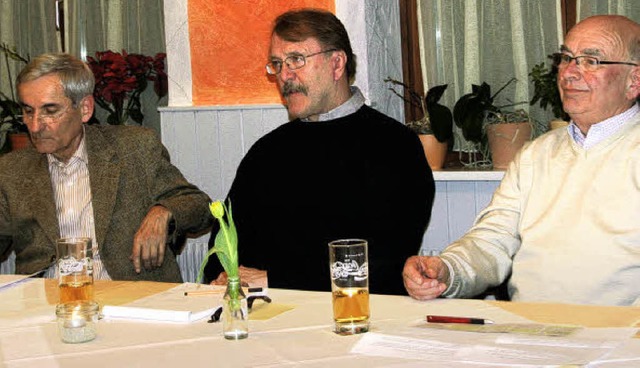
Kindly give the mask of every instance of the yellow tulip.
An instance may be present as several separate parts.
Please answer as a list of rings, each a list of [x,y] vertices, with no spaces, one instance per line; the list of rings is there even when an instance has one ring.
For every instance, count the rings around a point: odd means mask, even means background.
[[[209,207],[212,214],[215,218],[219,220],[223,218],[224,214],[224,208],[221,202],[222,201],[216,201],[211,203]]]

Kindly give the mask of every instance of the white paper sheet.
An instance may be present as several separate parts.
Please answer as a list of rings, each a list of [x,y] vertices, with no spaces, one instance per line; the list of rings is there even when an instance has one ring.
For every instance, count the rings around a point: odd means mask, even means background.
[[[182,310],[164,310],[148,308],[142,308],[118,306],[110,306],[108,305],[103,307],[102,314],[103,318],[114,319],[141,320],[155,322],[165,322],[188,323],[197,321],[212,315],[219,306],[204,310],[195,312]]]
[[[105,305],[102,309],[102,317],[106,319],[123,319],[135,321],[165,322],[172,323],[192,323],[210,317],[221,304],[224,293],[225,287],[186,283],[163,292],[140,299],[122,306]],[[210,291],[210,294],[185,295],[185,292],[196,291]]]
[[[521,364],[542,365],[583,365],[603,357],[632,336],[636,329],[628,328],[618,329],[584,329],[571,336],[561,337],[528,336],[501,334],[483,334],[483,339],[479,342],[477,333],[442,330],[431,331],[431,336],[423,334],[421,338],[370,333],[366,333],[350,352],[359,354],[431,361],[474,362],[509,366]]]

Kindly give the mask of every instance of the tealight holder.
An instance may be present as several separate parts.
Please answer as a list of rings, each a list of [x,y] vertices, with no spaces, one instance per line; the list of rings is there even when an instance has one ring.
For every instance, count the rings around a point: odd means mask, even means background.
[[[78,301],[73,302],[58,304],[56,308],[56,312],[58,329],[58,333],[62,341],[66,343],[80,343],[90,341],[96,338],[97,330],[96,325],[99,315],[99,306],[96,302],[90,301]]]

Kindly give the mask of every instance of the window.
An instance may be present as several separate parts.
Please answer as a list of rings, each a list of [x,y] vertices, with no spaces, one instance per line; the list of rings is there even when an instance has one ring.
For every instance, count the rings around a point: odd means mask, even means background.
[[[512,77],[516,77],[519,82],[501,93],[498,105],[530,100],[532,89],[527,77],[533,66],[543,61],[550,63],[546,56],[558,50],[564,35],[578,20],[597,14],[622,14],[640,22],[640,2],[629,0],[546,0],[534,1],[502,0],[486,1],[400,0],[403,32],[403,66],[404,82],[418,92],[424,91],[425,87],[441,84],[450,85],[441,101],[451,109],[461,95],[470,92],[472,83],[477,84],[485,81],[491,85],[493,93]],[[537,107],[521,104],[534,119],[545,122],[552,118],[552,114]],[[408,120],[413,120],[421,117],[419,111],[406,105],[405,114]],[[467,149],[458,135],[455,149],[463,151]]]

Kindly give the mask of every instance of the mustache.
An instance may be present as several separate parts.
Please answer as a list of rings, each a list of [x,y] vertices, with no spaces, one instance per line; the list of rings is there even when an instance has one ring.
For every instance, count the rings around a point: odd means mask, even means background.
[[[291,94],[299,92],[305,94],[303,95],[307,95],[308,91],[306,87],[302,85],[297,85],[291,82],[285,82],[285,83],[282,88],[281,92],[283,96],[283,97],[287,97]]]

